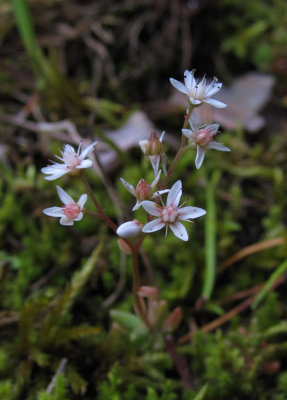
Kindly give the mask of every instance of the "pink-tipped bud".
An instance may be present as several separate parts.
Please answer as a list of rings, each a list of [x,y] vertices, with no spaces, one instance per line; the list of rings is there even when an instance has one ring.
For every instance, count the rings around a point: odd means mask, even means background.
[[[171,333],[175,330],[176,330],[180,323],[182,319],[182,312],[179,306],[171,312],[165,320],[163,324],[163,329],[165,333]]]
[[[136,189],[136,197],[138,201],[150,200],[150,199],[152,195],[152,189],[150,185],[146,183],[144,179],[141,179],[138,183]]]
[[[118,235],[119,236],[125,238],[133,238],[137,236],[141,233],[143,225],[142,225],[140,221],[136,220],[132,220],[134,221],[129,221],[120,225],[117,230],[116,232]]]
[[[159,140],[157,135],[156,132],[151,132],[149,139],[145,141],[141,141],[145,143],[143,143],[144,152],[146,156],[157,156],[162,154],[163,152],[163,146],[161,141]]]
[[[154,287],[148,286],[141,286],[138,291],[138,295],[145,298],[152,299],[157,299],[158,297],[158,289]]]
[[[128,245],[125,240],[120,238],[120,239],[117,240],[118,244],[119,247],[122,252],[126,254],[130,255],[132,254],[132,250],[131,249]]]

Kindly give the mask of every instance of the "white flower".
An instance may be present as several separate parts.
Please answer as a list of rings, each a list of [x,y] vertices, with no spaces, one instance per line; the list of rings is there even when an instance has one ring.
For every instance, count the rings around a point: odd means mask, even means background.
[[[152,233],[165,227],[167,232],[168,226],[175,235],[180,239],[186,241],[188,240],[188,235],[186,230],[182,223],[178,222],[181,220],[191,222],[190,220],[206,214],[206,211],[200,208],[192,207],[190,206],[186,207],[178,206],[182,193],[182,182],[179,180],[173,185],[168,194],[167,199],[166,206],[161,206],[151,201],[143,201],[142,204],[143,208],[151,215],[158,217],[145,225],[142,230],[145,233]]]
[[[207,85],[205,76],[200,82],[195,81],[194,74],[195,70],[191,71],[186,70],[184,73],[184,84],[170,77],[171,84],[178,90],[188,96],[191,104],[197,106],[204,102],[218,108],[224,108],[227,106],[223,102],[210,98],[214,95],[219,91],[223,84],[218,82],[217,78],[214,78],[212,82],[208,85]]]
[[[132,220],[134,221],[129,221],[124,223],[119,226],[116,232],[118,235],[119,236],[123,238],[132,238],[138,236],[141,232],[142,226],[141,222],[137,220]]]
[[[80,221],[83,217],[83,207],[87,200],[87,194],[81,195],[77,203],[61,188],[57,185],[57,190],[60,200],[63,202],[64,206],[58,208],[57,206],[44,209],[43,213],[49,216],[56,217],[60,217],[60,225],[73,225],[74,221]]]
[[[147,140],[140,140],[139,145],[144,155],[148,157],[152,165],[154,172],[155,177],[159,174],[159,169],[160,159],[162,163],[162,168],[165,175],[166,175],[166,156],[163,151],[163,147],[162,143],[165,132],[166,131],[163,131],[159,139],[158,138],[156,133],[152,132],[149,139]]]
[[[205,155],[205,149],[213,149],[221,151],[230,151],[230,149],[223,144],[216,142],[212,140],[216,134],[219,128],[219,124],[204,125],[200,127],[196,127],[192,124],[192,120],[190,119],[190,123],[191,129],[182,129],[182,133],[190,140],[190,145],[196,146],[197,152],[195,162],[196,168],[199,169],[203,162]]]
[[[92,161],[88,159],[85,159],[88,155],[94,148],[97,142],[95,141],[84,149],[81,142],[76,153],[75,149],[71,145],[67,144],[65,145],[63,150],[61,153],[62,157],[55,156],[64,163],[53,162],[53,164],[43,168],[41,170],[44,174],[50,175],[44,178],[47,180],[54,180],[68,173],[79,171],[92,166]]]
[[[157,184],[160,178],[161,172],[161,170],[160,170],[151,185],[147,184],[142,178],[137,184],[136,188],[122,178],[120,178],[121,181],[124,186],[128,191],[130,193],[134,196],[136,197],[137,201],[135,205],[132,210],[133,212],[141,207],[142,201],[155,198],[164,193],[168,193],[169,189],[158,191],[153,194],[153,191]]]

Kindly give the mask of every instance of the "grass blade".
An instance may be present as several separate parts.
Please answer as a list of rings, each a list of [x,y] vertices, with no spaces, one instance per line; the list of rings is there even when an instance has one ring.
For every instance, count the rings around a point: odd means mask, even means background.
[[[258,306],[267,295],[268,293],[272,288],[278,278],[287,271],[287,260],[285,260],[285,261],[281,263],[271,275],[266,283],[256,297],[251,307],[254,311]]]
[[[209,181],[207,185],[206,192],[206,209],[207,213],[205,217],[205,267],[203,281],[203,286],[202,290],[201,297],[207,300],[209,300],[211,296],[213,289],[215,281],[216,269],[216,212],[215,197],[214,190],[220,177],[220,171],[214,171],[212,177]]]

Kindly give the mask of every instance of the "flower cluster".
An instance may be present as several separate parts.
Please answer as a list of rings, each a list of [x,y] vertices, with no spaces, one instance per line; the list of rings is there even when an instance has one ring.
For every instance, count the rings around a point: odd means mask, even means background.
[[[174,87],[187,96],[189,104],[186,118],[182,131],[182,145],[169,169],[166,166],[166,156],[163,145],[163,139],[165,132],[163,132],[159,138],[155,132],[151,133],[149,139],[140,141],[139,145],[143,153],[151,164],[154,174],[154,181],[150,184],[141,178],[135,187],[124,179],[120,179],[126,190],[136,198],[136,202],[131,211],[136,211],[141,207],[147,212],[147,220],[145,224],[136,219],[126,222],[115,228],[114,222],[110,220],[96,200],[92,193],[92,197],[97,209],[97,216],[114,229],[119,237],[123,238],[125,245],[131,239],[158,231],[164,228],[166,236],[169,228],[178,239],[188,241],[188,233],[182,222],[192,222],[196,218],[203,216],[206,212],[203,208],[179,205],[182,194],[182,183],[180,179],[168,189],[167,183],[178,160],[185,151],[191,148],[196,149],[195,165],[198,170],[202,165],[207,148],[223,151],[231,151],[224,144],[214,141],[214,137],[218,133],[219,125],[215,123],[211,124],[202,121],[198,122],[192,114],[193,109],[198,107],[203,103],[220,108],[225,108],[225,104],[212,97],[220,90],[222,85],[215,77],[209,85],[205,77],[198,81],[194,78],[194,71],[186,70],[184,74],[184,84],[170,77],[170,82]],[[62,162],[54,162],[46,167],[42,168],[42,172],[47,175],[45,180],[55,180],[67,174],[72,175],[81,175],[85,169],[92,166],[92,160],[88,158],[98,142],[94,142],[84,148],[81,143],[76,151],[71,145],[66,144],[61,152],[61,156],[55,156]],[[87,200],[87,194],[82,194],[77,203],[61,188],[57,186],[58,195],[64,206],[46,208],[43,212],[47,215],[60,218],[60,225],[73,225],[74,221],[80,221],[85,213],[84,206]],[[161,183],[160,179],[162,170],[165,176]],[[167,194],[166,203],[162,199],[163,194]],[[87,187],[91,195],[91,188]]]
[[[142,227],[142,232],[147,233],[151,233],[159,230],[165,227],[166,234],[169,227],[171,229],[175,236],[184,241],[188,241],[188,235],[184,225],[180,221],[185,221],[192,222],[191,220],[199,217],[205,214],[207,212],[201,208],[191,207],[183,207],[183,203],[180,207],[179,203],[182,193],[182,182],[179,180],[173,185],[168,194],[166,204],[161,206],[154,202],[147,200],[142,201],[141,205],[150,216],[158,217]],[[122,224],[117,231],[118,235],[125,238],[135,236],[136,233],[140,234],[140,229],[137,221],[133,221]],[[133,233],[129,236],[129,232]]]

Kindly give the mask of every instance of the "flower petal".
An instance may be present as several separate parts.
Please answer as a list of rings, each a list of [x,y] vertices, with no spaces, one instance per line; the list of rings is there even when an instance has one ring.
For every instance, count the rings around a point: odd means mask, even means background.
[[[159,141],[162,142],[165,134],[165,132],[164,130],[161,134]]]
[[[196,84],[196,82],[194,78],[194,74],[188,70],[185,70],[184,73],[184,81],[185,85],[188,90],[188,91],[192,91]]]
[[[83,169],[91,167],[93,164],[92,160],[88,159],[84,159],[86,160],[82,160],[80,164],[77,167],[76,165],[76,169]]]
[[[151,185],[150,184],[152,190],[153,190],[155,186],[156,186],[159,181],[161,173],[161,171],[160,169],[157,175],[156,175],[154,180]]]
[[[122,178],[120,178],[120,180],[128,192],[134,196],[136,196],[136,191],[133,185],[132,185],[126,181]]]
[[[178,210],[178,219],[182,220],[186,220],[193,219],[197,218],[206,214],[206,211],[203,209],[195,207],[189,206],[185,207],[184,207]]]
[[[207,86],[206,91],[205,93],[206,97],[211,97],[215,94],[221,89],[222,85],[222,83],[217,83],[219,82],[214,83],[214,81],[209,85]]]
[[[47,208],[43,210],[43,213],[46,215],[54,217],[62,217],[64,214],[62,207],[59,207],[55,206],[53,207]]]
[[[153,199],[158,197],[162,194],[168,193],[170,190],[171,189],[163,189],[165,190],[160,190],[155,192],[152,196],[151,198]]]
[[[64,154],[70,153],[71,154],[76,154],[74,147],[68,144],[67,143],[64,147],[63,153],[61,154],[65,153]]]
[[[65,170],[60,171],[59,169],[59,171],[54,173],[49,176],[46,176],[45,179],[46,180],[50,181],[58,179],[60,177],[61,177],[67,173],[71,172],[69,171],[71,170],[67,169],[64,171]]]
[[[202,101],[201,100],[197,100],[192,97],[189,97],[190,102],[194,105],[198,105],[202,103]]]
[[[172,78],[170,78],[170,82],[176,89],[185,94],[188,94],[188,91],[185,85],[182,83]]]
[[[221,151],[231,151],[230,149],[223,144],[218,142],[212,141],[207,145],[208,150],[209,149],[213,149]]]
[[[207,129],[209,132],[209,136],[214,136],[218,130],[220,125],[215,123],[216,124],[213,124],[209,125],[202,129]]]
[[[203,162],[205,155],[205,149],[199,146],[197,146],[197,152],[195,162],[196,167],[198,170],[201,166]]]
[[[63,204],[68,205],[68,204],[72,204],[76,203],[74,201],[61,187],[57,186],[56,186],[58,194],[60,199],[63,203]]]
[[[193,140],[193,138],[195,135],[193,131],[189,129],[182,129],[182,133],[189,139]]]
[[[87,194],[82,194],[84,195],[81,195],[77,203],[80,207],[81,211],[82,210],[86,202],[88,197]]]
[[[146,147],[148,143],[148,140],[141,140],[140,142],[139,140],[139,145],[143,153],[146,154]]]
[[[166,165],[166,161],[167,159],[166,154],[162,154],[161,157],[162,168],[165,175],[167,175]]]
[[[154,173],[155,176],[157,176],[159,171],[160,156],[156,155],[154,156],[149,156],[149,159],[151,163]],[[164,165],[163,168],[164,170]]]
[[[60,224],[66,226],[70,226],[74,224],[74,220],[67,217],[68,216],[63,216],[60,220]]]
[[[162,221],[158,218],[148,223],[143,227],[142,232],[147,233],[149,233],[157,231],[161,229],[165,226],[165,223],[161,222]]]
[[[41,169],[41,172],[50,176],[45,177],[46,180],[54,180],[64,175],[69,172],[70,172],[70,169],[64,164],[54,163],[54,164],[46,166]]]
[[[161,207],[155,203],[151,201],[147,200],[143,201],[142,200],[141,206],[151,215],[156,216],[160,216],[161,212]]]
[[[214,99],[208,98],[204,100],[205,103],[210,104],[210,105],[215,107],[218,108],[224,108],[228,106],[224,103],[220,101]]]
[[[72,220],[76,221],[80,221],[82,219],[84,214],[82,213],[84,212],[80,212],[77,217]]]
[[[43,172],[45,174],[54,174],[56,172],[63,171],[61,170],[66,170],[66,167],[63,165],[58,163],[54,163],[56,164],[49,165],[45,167],[41,168],[41,172]]]
[[[176,236],[180,239],[184,241],[187,241],[188,239],[188,235],[186,229],[183,225],[183,224],[178,221],[177,221],[173,224],[169,225],[170,228],[174,234]]]
[[[132,211],[136,211],[137,210],[141,207],[142,203],[142,202],[137,201],[135,205],[132,209]]]
[[[90,145],[83,149],[80,155],[80,159],[83,160],[89,153],[93,151],[97,143],[97,141],[94,141],[94,142],[90,144]]]
[[[182,183],[179,179],[172,187],[169,192],[167,198],[167,206],[171,205],[171,204],[175,206],[176,207],[178,206],[182,193]]]

